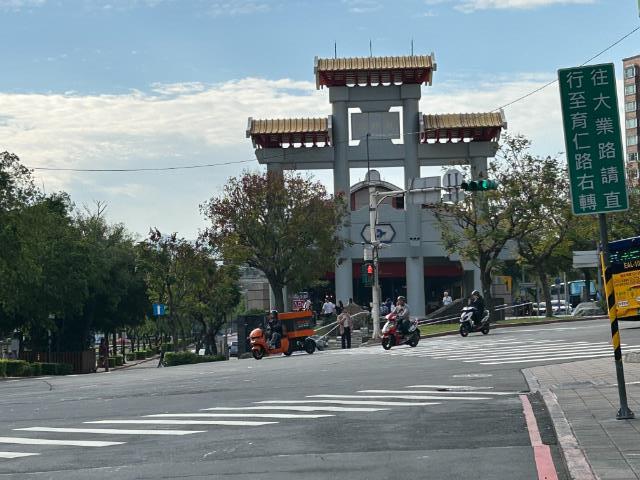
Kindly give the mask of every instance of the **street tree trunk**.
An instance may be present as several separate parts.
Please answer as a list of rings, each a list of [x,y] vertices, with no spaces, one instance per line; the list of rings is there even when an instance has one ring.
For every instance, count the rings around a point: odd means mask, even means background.
[[[494,321],[496,317],[493,309],[493,298],[491,292],[491,287],[492,283],[491,276],[491,268],[487,260],[481,256],[480,261],[481,278],[482,292],[485,302],[485,307],[490,313],[490,319]],[[481,317],[483,316],[484,312],[479,312]]]
[[[551,299],[551,295],[549,286],[547,273],[542,269],[538,267],[537,273],[541,283],[543,295],[545,302],[545,317],[553,317],[553,313]]]
[[[274,295],[275,303],[275,309],[279,312],[285,312],[285,305],[284,300],[283,289],[284,285],[279,284],[275,281],[269,280],[269,283]]]

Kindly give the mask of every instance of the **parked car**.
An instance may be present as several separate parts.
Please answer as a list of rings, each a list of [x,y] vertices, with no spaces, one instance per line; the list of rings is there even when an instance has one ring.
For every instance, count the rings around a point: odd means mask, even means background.
[[[229,353],[230,356],[238,356],[238,343],[237,341],[233,341],[230,346]]]
[[[551,302],[552,310],[553,314],[558,315],[570,315],[572,310],[572,309],[570,304],[566,304],[565,300],[561,300],[553,299]],[[533,311],[534,315],[542,316],[546,314],[546,302],[540,302],[538,303],[533,303]]]

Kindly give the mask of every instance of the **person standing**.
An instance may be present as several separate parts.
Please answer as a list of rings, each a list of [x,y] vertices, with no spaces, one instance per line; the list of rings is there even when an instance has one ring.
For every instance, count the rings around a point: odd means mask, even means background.
[[[312,309],[312,303],[310,299],[311,298],[307,298],[304,303],[303,308],[304,311],[311,311]]]
[[[103,368],[105,372],[109,372],[109,351],[105,336],[100,339],[99,352],[99,366]]]
[[[338,322],[341,338],[341,343],[342,349],[351,348],[351,339],[352,321],[351,317],[347,311],[343,310],[338,316],[337,320]]]
[[[452,297],[449,295],[448,291],[445,291],[443,295],[443,299],[442,300],[443,306],[447,306],[451,304],[453,300],[452,301]]]
[[[335,312],[335,304],[332,303],[329,297],[326,297],[325,302],[322,307],[322,313],[325,318],[328,318],[332,316]]]

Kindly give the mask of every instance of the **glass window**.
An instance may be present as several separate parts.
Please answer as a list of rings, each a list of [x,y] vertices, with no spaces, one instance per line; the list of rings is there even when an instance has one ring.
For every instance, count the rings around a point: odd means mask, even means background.
[[[632,136],[627,136],[627,146],[631,146],[639,144],[638,143],[638,136],[636,135]]]
[[[636,110],[636,102],[634,101],[632,102],[626,102],[625,105],[625,111],[628,112],[632,112]]]
[[[633,153],[628,153],[628,161],[631,162],[637,162],[638,160],[638,153],[636,152],[631,152]]]
[[[634,84],[630,84],[632,85],[625,85],[625,95],[631,95],[636,93],[636,85]]]
[[[635,66],[630,66],[626,68],[625,67],[624,76],[626,78],[631,78],[635,77]]]
[[[628,129],[632,128],[636,128],[638,124],[637,122],[637,118],[632,118],[630,119],[626,119],[626,128]]]

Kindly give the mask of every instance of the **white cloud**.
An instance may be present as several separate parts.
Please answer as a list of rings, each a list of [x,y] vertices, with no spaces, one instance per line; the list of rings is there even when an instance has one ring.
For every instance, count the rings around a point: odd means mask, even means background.
[[[590,4],[595,3],[595,0],[425,0],[426,5],[435,5],[445,3],[455,3],[454,8],[464,13],[472,13],[479,10],[500,9],[532,9],[554,5],[583,4]]]
[[[358,14],[363,13],[368,13],[380,10],[382,6],[381,2],[377,0],[342,0],[342,2],[348,6],[348,10],[349,12]]]
[[[18,11],[26,8],[37,7],[44,5],[46,0],[0,0],[0,11]]]
[[[218,84],[191,83],[163,85],[157,83],[149,93],[137,91],[121,95],[27,94],[0,93],[1,116],[0,122],[0,151],[7,150],[18,154],[26,165],[74,168],[139,168],[249,160],[254,158],[250,140],[244,137],[248,118],[273,118],[328,115],[331,109],[326,90],[316,91],[314,83],[287,79],[273,80],[247,78]],[[246,168],[257,168],[257,163],[166,173],[82,173],[37,171],[37,178],[49,190],[66,189],[79,204],[91,204],[93,199],[107,200],[112,220],[123,221],[134,231],[145,233],[151,224],[192,236],[203,223],[197,206],[219,190],[229,176],[236,175]],[[538,74],[524,74],[512,80],[497,77],[479,81],[466,79],[424,88],[420,111],[431,113],[489,111],[543,85],[552,77]],[[524,133],[533,140],[535,152],[541,155],[553,154],[564,149],[557,86],[553,85],[505,110],[510,133]],[[324,171],[318,175],[332,191],[331,173]]]
[[[261,13],[265,13],[271,10],[271,5],[265,1],[241,0],[227,0],[223,1],[217,1],[212,3],[209,8],[210,14],[214,16],[230,16],[245,15]]]

